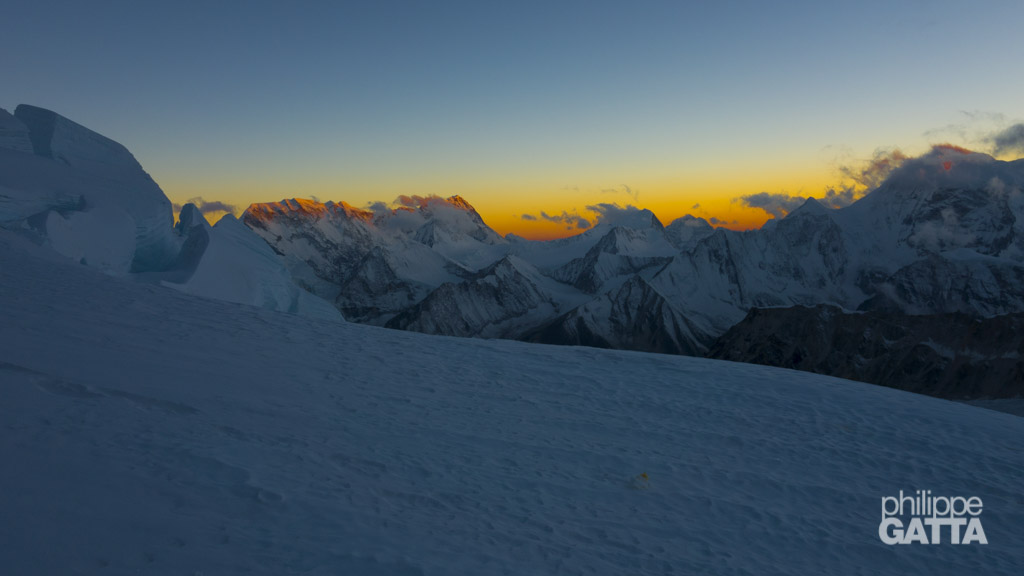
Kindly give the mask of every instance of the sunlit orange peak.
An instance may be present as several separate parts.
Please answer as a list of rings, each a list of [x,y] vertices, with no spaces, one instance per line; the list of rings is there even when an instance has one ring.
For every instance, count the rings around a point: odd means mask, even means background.
[[[269,220],[278,216],[293,215],[302,215],[316,217],[320,217],[330,213],[343,215],[348,218],[369,221],[373,218],[373,211],[356,208],[343,201],[338,203],[332,202],[322,203],[309,199],[286,199],[278,202],[252,204],[247,211],[250,215],[259,219]]]

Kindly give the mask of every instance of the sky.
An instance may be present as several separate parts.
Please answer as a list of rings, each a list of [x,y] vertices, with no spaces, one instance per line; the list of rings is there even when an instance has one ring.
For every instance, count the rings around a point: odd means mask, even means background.
[[[849,171],[894,148],[915,156],[944,141],[982,150],[991,149],[990,135],[1024,121],[1023,3],[1019,1],[786,1],[482,2],[410,1],[324,2],[60,1],[36,0],[5,7],[0,38],[0,107],[11,110],[20,102],[48,108],[126,145],[176,204],[195,197],[215,208],[301,197],[363,205],[404,195],[463,195],[498,232],[544,239],[577,232],[577,216],[591,223],[596,215],[586,207],[608,202],[652,209],[665,224],[689,212],[738,229],[760,226],[770,215],[742,199],[760,193],[822,197],[828,189],[851,185]]]

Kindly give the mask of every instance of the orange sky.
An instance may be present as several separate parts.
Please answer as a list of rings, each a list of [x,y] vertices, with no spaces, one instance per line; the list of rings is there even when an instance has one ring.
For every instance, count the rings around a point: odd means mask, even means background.
[[[766,191],[805,196],[821,196],[828,187],[840,184],[842,180],[833,163],[819,161],[802,164],[791,158],[786,163],[775,158],[761,163],[749,162],[740,169],[730,171],[727,164],[695,168],[683,165],[678,174],[671,174],[671,166],[654,167],[647,176],[629,178],[628,174],[601,174],[585,179],[549,174],[512,177],[499,174],[474,174],[462,180],[421,174],[361,181],[339,176],[338,182],[305,182],[299,185],[274,180],[222,182],[198,179],[194,181],[154,176],[175,203],[182,203],[197,196],[232,203],[239,213],[250,203],[276,201],[290,197],[343,201],[360,208],[378,200],[389,203],[402,194],[415,195],[462,196],[476,208],[487,224],[503,235],[511,232],[530,239],[548,239],[578,234],[584,230],[543,219],[541,211],[550,215],[575,214],[596,224],[596,214],[586,208],[600,203],[613,203],[649,209],[666,225],[688,213],[707,219],[717,218],[724,226],[735,229],[759,228],[769,217],[764,211],[746,207],[736,200],[743,195]],[[534,216],[535,220],[522,219],[523,214]],[[213,221],[222,214],[210,214]]]

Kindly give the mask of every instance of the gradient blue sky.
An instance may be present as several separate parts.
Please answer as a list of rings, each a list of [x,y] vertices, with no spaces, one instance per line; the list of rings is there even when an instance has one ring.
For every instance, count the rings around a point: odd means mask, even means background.
[[[52,109],[127,145],[174,201],[197,196],[239,205],[296,196],[341,200],[357,205],[407,194],[463,194],[502,233],[528,225],[535,236],[558,228],[519,220],[520,213],[584,211],[586,205],[609,200],[651,207],[666,222],[702,204],[704,212],[743,223],[757,215],[730,199],[759,191],[817,194],[838,178],[836,165],[866,159],[878,148],[899,146],[912,155],[941,140],[984,149],[983,134],[1024,119],[1023,38],[1024,2],[870,1],[848,2],[359,2],[222,2],[36,1],[6,6],[0,30],[0,107],[29,103]]]

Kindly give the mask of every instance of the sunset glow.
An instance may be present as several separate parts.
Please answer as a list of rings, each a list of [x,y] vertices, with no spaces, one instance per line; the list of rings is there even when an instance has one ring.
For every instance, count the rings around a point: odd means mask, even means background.
[[[586,207],[608,202],[651,209],[664,224],[688,213],[733,229],[758,228],[771,214],[744,201],[743,197],[824,197],[829,191],[864,190],[858,177],[946,142],[1012,159],[1020,154],[1018,134],[993,135],[1024,121],[1024,77],[1005,39],[1017,37],[1024,4],[988,11],[945,0],[930,3],[925,15],[912,5],[868,2],[855,8],[809,1],[784,8],[748,1],[736,6],[656,1],[637,6],[613,2],[509,3],[307,3],[301,8],[259,2],[246,8],[243,26],[237,9],[224,5],[184,6],[93,6],[58,1],[20,4],[5,15],[10,23],[0,41],[5,77],[4,108],[22,101],[57,110],[126,144],[176,205],[193,200],[212,221],[257,203],[303,198],[346,202],[358,210],[405,196],[463,196],[497,232],[551,239],[580,232],[596,215]],[[45,22],[45,45],[37,30]]]

